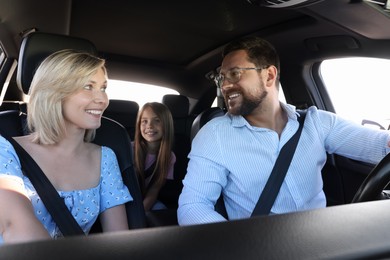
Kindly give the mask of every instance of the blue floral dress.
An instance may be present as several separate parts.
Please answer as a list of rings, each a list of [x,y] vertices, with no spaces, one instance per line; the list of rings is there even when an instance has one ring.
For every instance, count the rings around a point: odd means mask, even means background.
[[[108,147],[102,146],[101,173],[100,183],[95,187],[85,190],[63,191],[58,191],[59,195],[64,199],[66,205],[84,232],[88,234],[92,226],[97,219],[98,215],[107,209],[133,200],[127,188],[123,183],[119,167],[115,153]],[[7,140],[0,136],[0,177],[6,175],[23,184],[34,208],[36,217],[38,218],[47,230],[52,238],[62,237],[61,233],[54,221],[42,202],[35,189],[28,178],[23,175],[19,159],[13,147]],[[0,245],[2,242],[2,238],[0,235]]]

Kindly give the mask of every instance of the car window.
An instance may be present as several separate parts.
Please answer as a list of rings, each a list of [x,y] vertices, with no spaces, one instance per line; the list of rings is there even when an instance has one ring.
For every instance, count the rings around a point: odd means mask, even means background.
[[[109,80],[107,89],[106,91],[109,98],[110,99],[131,100],[137,102],[140,107],[147,102],[161,102],[164,95],[169,94],[175,94],[179,95],[179,93],[172,89],[165,87],[153,85],[143,84],[134,82],[114,80]]]
[[[332,59],[323,61],[320,67],[320,72],[324,81],[326,88],[331,99],[336,113],[346,118],[369,127],[384,129],[389,129],[390,119],[390,110],[387,105],[389,100],[390,88],[388,78],[388,74],[390,70],[390,60],[386,59],[353,57],[353,58]]]

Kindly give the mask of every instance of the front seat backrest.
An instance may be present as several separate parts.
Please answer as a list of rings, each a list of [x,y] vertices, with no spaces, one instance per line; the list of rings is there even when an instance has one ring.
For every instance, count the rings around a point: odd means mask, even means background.
[[[222,116],[226,113],[219,107],[211,107],[207,109],[206,109],[195,118],[192,124],[191,133],[191,141],[192,141],[200,129],[208,122],[212,119],[216,117]]]
[[[19,87],[25,94],[28,94],[29,88],[36,70],[40,64],[46,57],[55,52],[64,49],[74,49],[88,52],[97,55],[97,50],[93,43],[85,39],[62,35],[38,32],[29,34],[23,38],[20,49],[18,62],[17,75],[16,79]]]
[[[128,188],[133,198],[133,201],[126,203],[126,208],[129,227],[130,229],[143,228],[147,226],[145,213],[143,205],[143,199],[136,174],[134,169],[133,158],[133,151],[130,138],[126,129],[116,121],[103,116],[101,123],[101,127],[96,130],[96,136],[93,142],[102,146],[102,145],[110,147],[115,152],[122,174],[123,181]]]
[[[127,186],[134,200],[125,204],[128,217],[129,228],[133,229],[146,227],[146,220],[143,206],[142,197],[135,172],[133,167],[132,148],[126,129],[114,120],[103,117],[101,122],[101,126],[96,132],[96,137],[93,143],[110,147],[116,154],[124,182]],[[89,40],[62,35],[37,32],[27,35],[22,42],[19,57],[19,61],[17,73],[17,82],[20,89],[26,94],[29,92],[29,87],[36,69],[45,58],[52,53],[64,49],[74,49],[88,52],[94,54],[98,54],[95,47]],[[15,124],[12,128],[20,133],[20,129],[24,129],[25,126],[21,125],[23,121],[15,118],[15,112],[8,113],[3,111],[0,115],[0,124]],[[15,133],[8,133],[12,136]],[[20,113],[22,117],[26,116]]]

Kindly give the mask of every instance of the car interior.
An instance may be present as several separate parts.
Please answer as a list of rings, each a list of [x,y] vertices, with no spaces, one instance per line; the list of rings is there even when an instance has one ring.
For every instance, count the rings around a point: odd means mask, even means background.
[[[105,59],[109,78],[168,87],[180,94],[165,94],[160,101],[170,109],[174,122],[174,152],[177,159],[174,170],[174,180],[168,180],[160,192],[159,199],[167,206],[167,210],[144,211],[142,197],[134,167],[131,142],[134,138],[136,120],[140,105],[134,100],[112,99],[102,118],[102,125],[97,131],[94,143],[112,148],[117,156],[123,179],[134,200],[125,204],[130,231],[102,234],[98,222],[87,237],[77,237],[0,246],[0,259],[79,259],[83,258],[116,259],[132,258],[137,259],[169,258],[176,259],[382,259],[390,257],[390,236],[385,227],[389,224],[390,203],[386,187],[390,181],[390,157],[386,156],[378,165],[364,163],[330,153],[322,172],[327,205],[324,209],[260,217],[242,220],[191,226],[178,226],[176,212],[193,138],[208,121],[227,113],[222,95],[213,80],[221,66],[221,50],[229,41],[248,35],[258,35],[270,41],[278,51],[281,61],[281,90],[287,102],[302,110],[315,105],[320,109],[337,113],[320,70],[322,61],[353,56],[390,59],[390,0],[284,0],[152,1],[142,2],[119,0],[56,0],[1,0],[0,5],[0,132],[12,136],[25,135],[28,91],[35,70],[41,61],[50,54],[60,49],[77,49],[93,53]],[[343,99],[353,98],[353,94]]]

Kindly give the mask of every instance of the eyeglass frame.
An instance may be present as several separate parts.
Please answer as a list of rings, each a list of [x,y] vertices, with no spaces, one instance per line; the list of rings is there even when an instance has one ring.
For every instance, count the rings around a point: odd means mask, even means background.
[[[239,75],[237,80],[231,81],[232,79],[231,77],[227,77],[219,72],[214,78],[214,82],[218,88],[222,88],[225,81],[226,80],[233,84],[234,84],[240,81],[242,76],[243,72],[239,72],[238,76]],[[262,70],[267,68],[270,66],[265,66],[261,68],[251,67],[245,67],[243,68],[239,67],[235,67],[228,70],[227,73],[228,73],[235,70],[241,71],[254,70]]]

